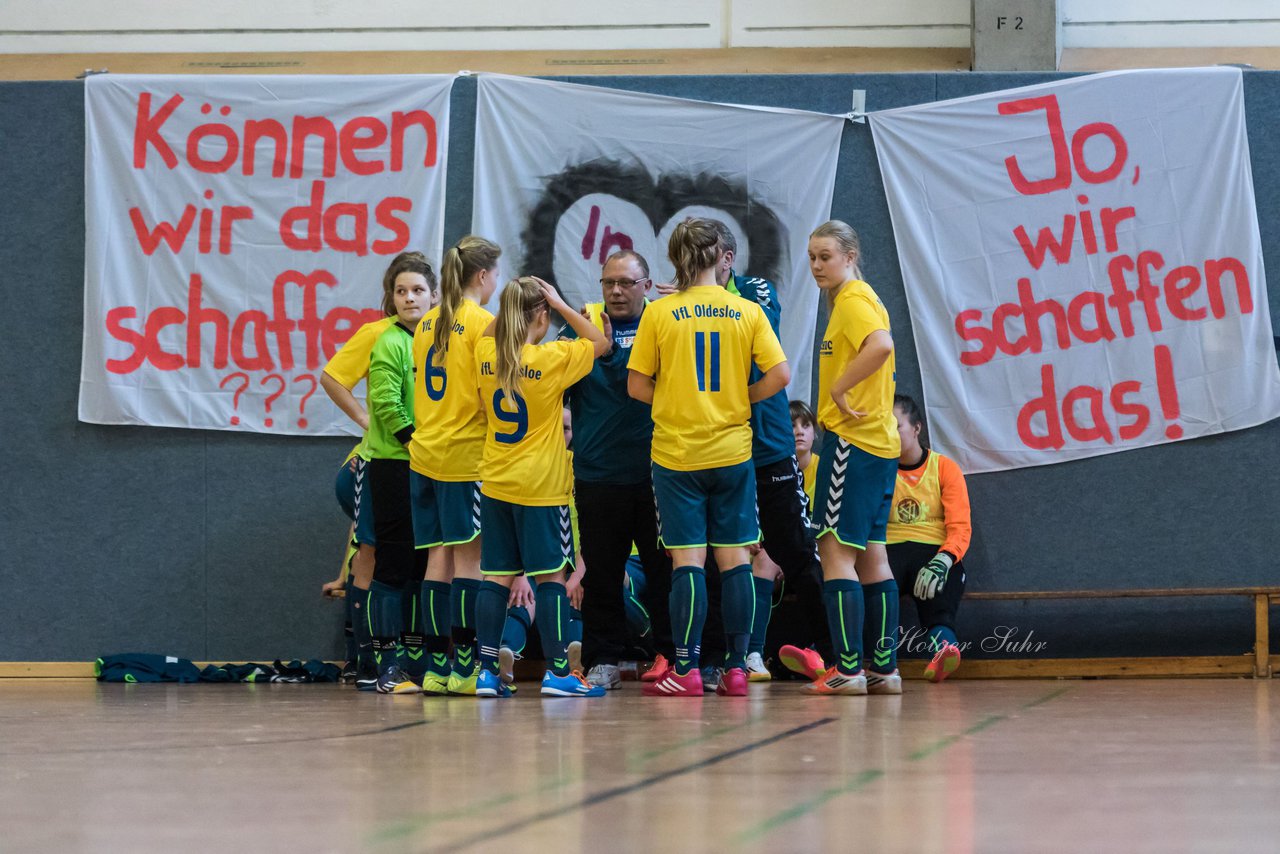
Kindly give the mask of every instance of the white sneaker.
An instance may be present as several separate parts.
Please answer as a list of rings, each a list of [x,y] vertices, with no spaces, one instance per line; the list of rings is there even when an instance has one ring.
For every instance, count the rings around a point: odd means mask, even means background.
[[[621,675],[619,666],[608,664],[597,664],[591,668],[587,676],[587,681],[592,685],[602,687],[608,690],[621,688]]]
[[[772,677],[771,673],[765,665],[763,661],[761,653],[752,652],[748,654],[746,658],[746,669],[749,682],[756,682],[771,681]]]
[[[873,695],[902,695],[902,686],[900,672],[896,669],[888,674],[881,674],[866,670],[866,685],[867,693]]]
[[[567,644],[567,655],[569,662],[570,671],[582,672],[582,643],[578,641],[572,641]]]
[[[514,663],[517,657],[513,651],[508,647],[500,647],[498,659],[498,670],[501,682],[505,685],[510,685],[514,683]]]

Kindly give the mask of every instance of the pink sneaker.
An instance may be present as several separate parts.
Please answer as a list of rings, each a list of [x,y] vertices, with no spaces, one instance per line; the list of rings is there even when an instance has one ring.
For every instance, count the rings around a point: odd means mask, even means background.
[[[720,696],[747,696],[748,678],[745,670],[738,668],[733,668],[725,670],[715,693]]]
[[[801,648],[791,645],[784,645],[779,651],[779,658],[788,669],[812,681],[817,681],[823,676],[826,670],[825,664],[820,654],[812,648]]]
[[[643,696],[666,697],[703,697],[703,688],[701,674],[698,669],[694,668],[687,674],[683,676],[678,675],[674,669],[670,669],[657,681],[644,684],[642,690]]]
[[[955,644],[947,643],[942,649],[938,651],[924,670],[924,674],[927,680],[934,683],[942,682],[958,668],[961,658],[961,652]]]

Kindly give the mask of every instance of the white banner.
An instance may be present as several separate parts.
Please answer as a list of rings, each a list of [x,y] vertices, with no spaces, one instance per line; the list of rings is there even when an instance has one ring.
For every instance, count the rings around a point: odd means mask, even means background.
[[[735,268],[740,275],[762,276],[776,283],[782,308],[781,340],[791,363],[792,387],[808,398],[818,292],[806,268],[808,232],[829,218],[843,118],[826,114],[718,104],[594,87],[485,74],[479,78],[473,231],[504,246],[504,273],[537,274],[555,283],[572,306],[601,301],[599,279],[603,261],[614,251],[630,247],[646,258],[654,281],[672,281],[673,269],[666,256],[666,244],[675,225],[687,216],[710,216],[726,223],[738,239]]]
[[[971,473],[1047,464],[1254,426],[1280,416],[1280,375],[1273,343],[1245,126],[1242,74],[1233,68],[1113,72],[870,115],[908,297],[934,445]]]
[[[84,335],[79,417],[86,422],[220,429],[306,435],[335,435],[357,431],[317,387],[323,364],[361,323],[381,317],[381,279],[390,259],[403,250],[421,250],[436,265],[442,243],[449,100],[453,76],[100,76],[86,79],[86,246]]]

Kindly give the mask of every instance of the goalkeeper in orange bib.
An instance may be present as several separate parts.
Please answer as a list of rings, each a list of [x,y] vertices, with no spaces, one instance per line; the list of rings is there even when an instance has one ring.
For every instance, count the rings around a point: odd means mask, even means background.
[[[956,462],[920,444],[923,417],[915,401],[906,395],[895,395],[893,408],[902,447],[886,535],[889,563],[900,590],[914,600],[920,625],[926,630],[933,657],[924,674],[930,682],[940,682],[955,671],[960,662],[961,654],[954,627],[957,608],[964,592],[965,574],[962,561],[971,539],[970,505],[964,477]]]

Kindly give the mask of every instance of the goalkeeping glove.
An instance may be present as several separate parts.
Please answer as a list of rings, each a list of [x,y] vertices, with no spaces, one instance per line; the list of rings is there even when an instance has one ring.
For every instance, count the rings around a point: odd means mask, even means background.
[[[953,558],[945,552],[940,552],[918,571],[913,590],[914,596],[919,599],[930,600],[942,589],[946,582],[949,570],[954,562]]]

